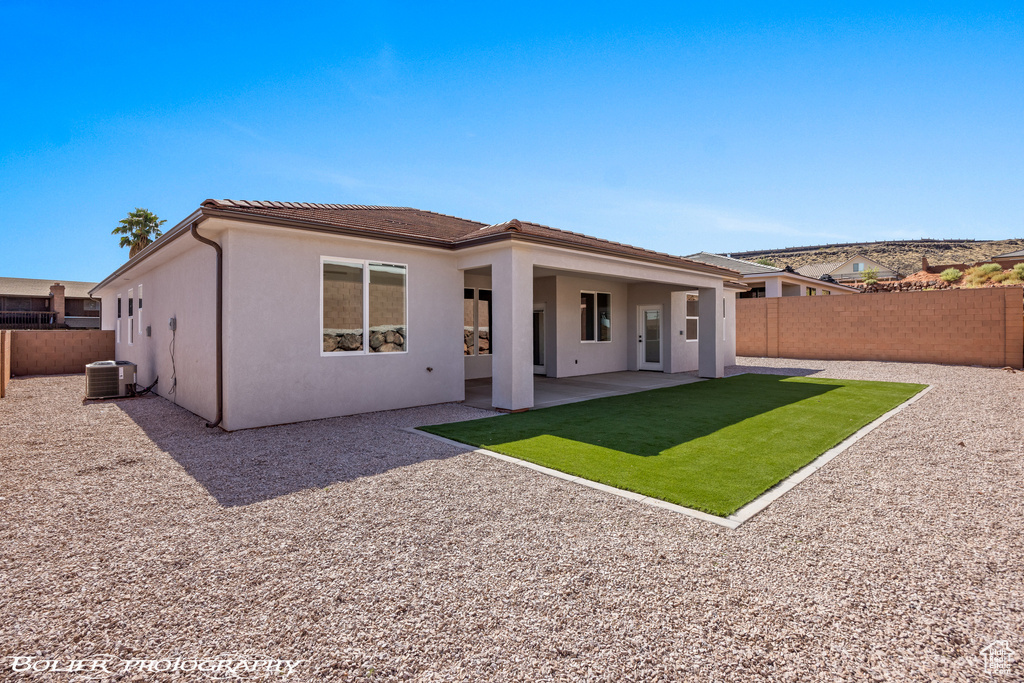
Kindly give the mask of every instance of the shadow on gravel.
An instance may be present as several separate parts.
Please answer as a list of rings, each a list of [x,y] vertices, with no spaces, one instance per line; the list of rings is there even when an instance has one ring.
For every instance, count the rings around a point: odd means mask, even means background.
[[[461,453],[450,445],[402,432],[401,428],[428,422],[430,407],[376,413],[231,432],[206,428],[204,419],[160,397],[118,401],[117,407],[137,424],[156,445],[176,461],[224,507],[249,505],[307,489],[322,488],[335,483],[349,481],[430,460],[448,459]]]

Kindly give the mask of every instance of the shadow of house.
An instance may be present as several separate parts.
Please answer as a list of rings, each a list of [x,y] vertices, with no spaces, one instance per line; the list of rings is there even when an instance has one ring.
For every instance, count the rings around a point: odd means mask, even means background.
[[[431,440],[418,438],[401,430],[436,418],[436,410],[428,407],[383,412],[230,432],[205,428],[205,420],[159,396],[117,402],[117,406],[144,431],[148,438],[171,457],[221,505],[227,507],[242,506],[265,501],[304,490],[319,488],[378,474],[430,460],[448,459],[461,453],[455,447]],[[484,412],[465,407],[465,417]]]
[[[822,395],[840,387],[840,383],[786,382],[787,376],[749,374],[621,396],[610,397],[505,416],[495,419],[484,418],[449,428],[445,425],[424,426],[424,431],[476,445],[483,445],[524,441],[541,437],[554,437],[636,456],[655,457],[670,449],[782,407]]]

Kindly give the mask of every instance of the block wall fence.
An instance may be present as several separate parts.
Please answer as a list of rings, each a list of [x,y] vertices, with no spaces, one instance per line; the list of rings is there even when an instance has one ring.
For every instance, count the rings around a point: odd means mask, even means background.
[[[844,296],[737,299],[737,354],[742,356],[832,360],[866,360],[918,362],[1024,368],[1024,289],[1017,287],[861,294]]]
[[[114,330],[13,330],[6,333],[10,335],[10,373],[15,376],[85,373],[85,364],[97,361],[114,359]]]

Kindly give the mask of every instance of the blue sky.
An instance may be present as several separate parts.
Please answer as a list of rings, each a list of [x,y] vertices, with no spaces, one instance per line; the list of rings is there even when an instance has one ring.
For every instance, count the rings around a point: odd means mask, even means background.
[[[328,3],[319,4],[55,3],[0,1],[0,93],[0,241],[4,276],[98,281],[128,258],[110,231],[133,207],[146,207],[174,225],[209,197],[413,206],[487,222],[518,218],[679,254],[703,250],[722,252],[834,242],[925,237],[992,239],[1024,236],[1024,12],[1017,6],[846,8],[820,4],[769,9],[731,4],[648,8],[638,5],[487,3],[462,4]]]

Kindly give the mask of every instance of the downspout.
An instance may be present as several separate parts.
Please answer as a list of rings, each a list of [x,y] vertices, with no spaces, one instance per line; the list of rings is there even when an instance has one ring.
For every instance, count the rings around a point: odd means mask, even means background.
[[[214,248],[217,255],[217,261],[216,274],[217,278],[216,291],[216,395],[217,411],[215,421],[206,423],[206,427],[215,428],[221,423],[223,416],[223,356],[222,303],[223,298],[222,281],[222,270],[223,254],[221,246],[217,242],[201,236],[197,233],[197,222],[193,222],[190,227],[191,235],[197,240]]]

